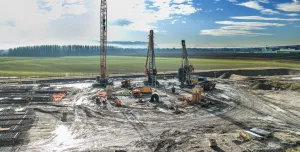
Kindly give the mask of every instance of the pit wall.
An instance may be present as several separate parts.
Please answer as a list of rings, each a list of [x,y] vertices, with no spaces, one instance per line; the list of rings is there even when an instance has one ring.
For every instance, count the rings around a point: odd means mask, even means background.
[[[300,75],[300,69],[291,69],[281,68],[278,68],[274,69],[262,69],[258,70],[254,69],[250,69],[230,70],[224,70],[208,71],[194,72],[193,75],[197,75],[205,77],[221,77],[225,79],[229,78],[232,74],[234,74],[244,76],[264,76],[285,75]],[[60,79],[39,80],[35,81],[37,84],[44,83],[57,83],[62,82],[79,81],[92,80],[96,80],[96,78],[62,78]],[[136,74],[138,75],[127,75],[115,76],[111,76],[111,78],[136,78],[145,77],[145,75],[140,75]],[[160,74],[159,73],[158,78],[168,77],[166,78],[173,78],[177,76],[177,72],[170,72],[167,74]],[[33,81],[17,81],[15,82],[10,82],[12,83],[33,84]]]

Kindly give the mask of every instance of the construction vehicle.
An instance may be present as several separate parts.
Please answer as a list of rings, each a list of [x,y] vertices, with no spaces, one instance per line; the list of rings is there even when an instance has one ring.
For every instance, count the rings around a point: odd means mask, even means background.
[[[140,98],[144,95],[142,94],[151,95],[150,103],[151,102],[159,102],[159,96],[157,92],[152,92],[152,88],[148,87],[144,87],[146,88],[141,88],[133,90],[132,93],[135,98]]]
[[[205,90],[212,90],[214,89],[216,85],[216,81],[214,80],[210,81],[212,80],[208,80],[208,78],[204,77],[198,77],[194,79],[193,80],[193,84],[195,85],[199,85]]]
[[[154,44],[154,34],[153,30],[150,30],[149,40],[148,47],[147,57],[144,71],[146,76],[147,76],[147,80],[145,81],[144,82],[145,85],[149,85],[153,86],[155,85],[159,85],[159,83],[156,79],[157,71],[155,63],[155,59]]]
[[[138,97],[142,97],[143,93],[144,94],[148,95],[146,94],[152,94],[152,88],[150,87],[142,87],[135,89],[132,91],[132,95],[137,98]]]
[[[202,77],[196,77],[192,78],[191,73],[194,72],[194,66],[189,64],[188,53],[187,53],[185,40],[182,40],[182,62],[181,66],[178,70],[178,77],[181,84],[180,85],[181,88],[186,87],[194,87],[195,85],[199,85],[205,90],[210,90],[214,89],[216,84],[215,81],[210,81],[206,78]]]
[[[131,85],[130,80],[122,80],[121,84],[121,88],[126,88],[130,90],[132,90],[132,89]]]
[[[107,45],[107,1],[105,0],[101,0],[100,17],[100,76],[97,76],[96,79],[96,83],[92,85],[94,86],[92,87],[104,87],[107,85],[112,85],[113,83],[113,81],[106,76],[106,63]]]
[[[180,87],[184,87],[186,85],[191,85],[193,86],[190,75],[194,70],[194,69],[193,65],[190,65],[189,62],[188,56],[186,48],[185,40],[182,40],[182,62],[181,66],[178,70],[178,77],[181,84]]]

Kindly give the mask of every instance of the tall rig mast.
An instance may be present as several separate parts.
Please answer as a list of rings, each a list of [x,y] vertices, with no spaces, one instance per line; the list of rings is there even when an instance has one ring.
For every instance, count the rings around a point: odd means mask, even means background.
[[[100,15],[100,77],[102,80],[106,79],[106,61],[107,43],[107,4],[106,0],[101,0]]]
[[[154,44],[154,34],[153,30],[150,30],[149,40],[148,47],[147,57],[145,67],[145,73],[148,78],[148,79],[145,83],[149,85],[150,83],[153,87],[154,84],[158,84],[158,83],[155,78],[157,74],[157,72],[155,62]]]
[[[107,68],[106,64],[107,46],[107,1],[105,0],[101,0],[100,13],[100,76],[97,76],[97,83],[92,85],[95,87],[102,87],[104,86],[113,84],[113,82],[107,77],[106,72],[106,68]]]
[[[191,85],[192,81],[191,83],[191,78],[190,73],[194,71],[194,66],[189,64],[188,53],[187,53],[185,40],[180,41],[182,42],[182,61],[181,68],[179,68],[178,73],[179,81],[181,82],[181,86],[182,88],[185,84],[186,83],[187,85]]]

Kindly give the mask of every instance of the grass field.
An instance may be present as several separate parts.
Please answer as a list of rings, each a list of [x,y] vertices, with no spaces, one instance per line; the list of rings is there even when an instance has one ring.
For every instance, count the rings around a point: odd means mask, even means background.
[[[99,70],[99,57],[94,56],[92,57],[73,57],[51,58],[36,58],[14,57],[0,57],[0,76],[45,76],[59,74],[63,75],[66,73],[73,75],[81,75],[96,74]],[[230,59],[190,59],[190,64],[194,64],[195,70],[226,69],[237,68],[252,68],[256,67],[260,68],[267,67],[277,67],[296,68],[300,68],[300,62],[277,61],[275,60],[246,60],[236,59],[238,60]],[[144,71],[145,61],[146,57],[131,57],[107,56],[107,67],[108,73],[141,73]],[[181,63],[181,58],[156,58],[156,64],[158,72],[173,71],[177,71]]]

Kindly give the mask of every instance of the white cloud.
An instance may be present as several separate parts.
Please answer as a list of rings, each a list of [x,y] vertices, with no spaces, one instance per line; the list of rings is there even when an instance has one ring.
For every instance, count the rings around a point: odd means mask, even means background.
[[[86,9],[83,5],[72,4],[68,5],[62,8],[64,9],[63,14],[67,14],[80,15],[86,13],[88,11],[87,8]]]
[[[258,16],[235,16],[233,17],[229,17],[232,19],[248,20],[260,20],[275,21],[300,21],[300,18],[292,18],[288,19],[278,18],[269,18]]]
[[[269,0],[257,0],[258,2],[265,3],[269,3]]]
[[[236,0],[228,0],[226,1],[233,2],[239,2]]]
[[[265,14],[280,14],[279,12],[271,9],[267,9],[260,5],[259,2],[255,1],[249,1],[247,2],[243,2],[245,3],[236,4],[238,5],[246,7],[253,9],[258,10],[262,13]]]
[[[203,35],[220,36],[236,36],[243,35],[254,36],[267,35],[271,35],[273,34],[260,33],[256,33],[244,30],[229,30],[217,29],[214,29],[210,30],[202,30],[200,34]]]
[[[125,19],[133,23],[123,29],[128,29],[131,27],[135,27],[130,30],[140,29],[144,27],[149,27],[158,28],[152,24],[164,20],[173,19],[177,17],[189,15],[195,13],[201,9],[196,9],[193,5],[192,0],[132,0],[124,2],[125,4],[121,5],[120,2],[122,0],[111,0],[107,2],[109,6],[108,13],[108,20],[112,21],[120,19]],[[99,0],[95,0],[97,4],[101,2]],[[147,2],[151,2],[152,4],[147,5]],[[143,31],[148,31],[151,29],[146,29]],[[141,28],[136,28],[139,26]],[[95,9],[96,11],[99,9]],[[177,4],[182,3],[184,4]],[[96,17],[99,18],[99,16]]]
[[[88,40],[93,39],[99,39],[100,35],[99,22],[100,17],[99,13],[101,0],[23,0],[0,0],[0,31],[1,35],[0,40],[0,48],[4,42],[10,42],[9,44],[21,45],[40,44],[64,44],[83,43]],[[149,32],[150,29],[154,29],[157,32],[167,33],[162,30],[158,29],[155,25],[158,21],[169,20],[182,16],[187,16],[201,10],[196,8],[195,8],[192,0],[114,0],[108,0],[108,17],[109,21],[114,21],[122,19],[127,20],[131,24],[123,26],[119,26],[109,25],[108,30],[108,39],[113,40],[120,40],[128,38],[128,32],[135,31],[140,32]]]
[[[214,22],[217,24],[228,25],[245,26],[259,27],[264,26],[283,26],[286,24],[273,23],[257,22],[242,22],[226,21],[218,21]]]
[[[214,23],[224,25],[226,25],[219,28],[220,29],[215,29],[201,30],[200,33],[202,35],[221,36],[235,36],[244,35],[251,36],[270,35],[274,35],[272,34],[255,32],[251,31],[253,30],[261,30],[265,29],[264,27],[270,26],[274,26],[278,27],[286,25],[284,24],[274,23],[256,22],[243,22],[225,21],[218,21]]]
[[[0,42],[10,41],[11,42],[15,42],[16,45],[36,43],[43,41],[47,41],[55,38],[50,38],[52,28],[50,25],[53,21],[58,20],[63,20],[66,16],[70,16],[87,13],[87,10],[82,2],[73,0],[71,4],[65,4],[60,0],[28,0],[24,1],[16,0],[2,0],[0,3],[0,22],[7,21],[11,22],[15,26],[9,27],[4,27],[0,25],[0,32],[2,36],[0,38]]]
[[[287,16],[295,17],[296,16],[300,16],[298,14],[292,13],[290,14],[284,14]]]
[[[277,9],[284,11],[291,12],[300,12],[300,3],[295,0],[294,1],[294,3],[287,3],[277,4]]]
[[[186,24],[186,21],[182,21],[183,24]]]
[[[192,0],[174,0],[171,2],[180,4],[183,3],[188,2],[192,2]]]
[[[223,11],[223,8],[218,8],[215,10],[219,11]]]
[[[172,21],[171,24],[175,24],[178,20],[176,19]]]

